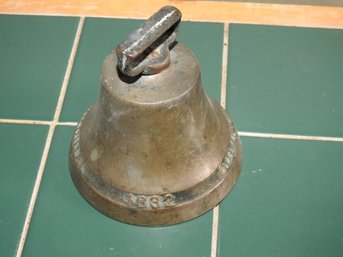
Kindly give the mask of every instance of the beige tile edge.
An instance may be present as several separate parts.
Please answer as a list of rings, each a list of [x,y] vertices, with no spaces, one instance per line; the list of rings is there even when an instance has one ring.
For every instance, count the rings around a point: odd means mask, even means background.
[[[233,23],[256,24],[288,26],[331,28],[343,28],[343,7],[298,5],[277,4],[263,3],[252,3],[217,1],[204,1],[190,0],[186,1],[166,0],[153,0],[149,1],[141,0],[127,0],[123,1],[103,0],[65,0],[67,1],[53,0],[44,1],[36,0],[0,0],[0,13],[7,14],[50,15],[75,16],[129,18],[145,19],[164,5],[171,5],[175,6],[181,10],[183,14],[183,20],[213,22],[228,22]]]

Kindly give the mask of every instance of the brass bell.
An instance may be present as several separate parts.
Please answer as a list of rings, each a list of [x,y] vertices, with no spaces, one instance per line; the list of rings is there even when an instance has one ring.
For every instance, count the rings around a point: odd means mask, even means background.
[[[106,58],[102,67],[100,95],[97,101],[83,116],[77,127],[71,143],[70,156],[70,170],[73,181],[80,194],[94,207],[111,218],[133,224],[151,226],[175,224],[197,217],[217,205],[230,191],[239,175],[242,157],[240,141],[233,124],[222,107],[208,97],[204,91],[200,77],[199,64],[190,49],[175,41],[177,29],[181,19],[181,12],[174,7],[165,6],[146,21],[113,51]]]

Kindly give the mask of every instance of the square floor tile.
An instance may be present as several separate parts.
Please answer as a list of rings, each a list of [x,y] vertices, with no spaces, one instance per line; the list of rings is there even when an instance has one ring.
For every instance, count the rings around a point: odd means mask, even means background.
[[[184,44],[192,50],[200,63],[201,73],[203,85],[208,95],[214,98],[218,102],[220,102],[221,85],[222,63],[223,37],[224,25],[219,23],[186,22],[182,22],[178,39],[179,42]]]
[[[279,133],[331,136],[343,136],[343,103],[342,99],[343,91],[343,30],[333,29],[319,29],[248,25],[230,25],[228,81],[227,99],[228,109],[240,131]]]
[[[233,256],[237,257],[258,256],[295,256],[299,257],[332,256],[343,256],[343,164],[342,159],[343,143],[331,142],[283,140],[243,138],[244,164],[240,177],[234,189],[220,206],[219,241],[219,256]]]
[[[139,21],[133,20],[105,19],[94,18],[86,18],[84,24],[70,80],[67,93],[61,115],[61,120],[66,121],[79,121],[83,113],[97,100],[100,87],[100,83],[101,67],[106,55],[110,53],[125,37],[139,25]]]
[[[5,124],[0,124],[0,154],[1,158],[0,177],[0,256],[15,256],[17,245],[19,241],[25,218],[30,199],[37,173],[46,138],[48,127],[44,126]]]
[[[48,159],[43,179],[25,247],[23,256],[32,256],[36,257],[43,256],[84,256],[100,257],[109,256],[137,256],[141,257],[146,256],[210,256],[212,212],[208,212],[204,215],[189,222],[172,226],[157,228],[147,228],[129,225],[115,221],[103,215],[88,204],[77,191],[70,177],[68,167],[68,150],[72,134],[74,128],[58,127],[55,133],[51,150]]]
[[[78,18],[56,17],[23,16],[13,15],[0,15],[0,118],[51,120],[53,116],[66,68],[76,31]]]
[[[82,115],[97,99],[100,85],[101,66],[106,55],[110,53],[114,48],[142,23],[142,21],[136,20],[104,19],[94,18],[86,18],[78,50],[69,84],[64,106],[62,111],[61,120],[66,121],[78,121]],[[178,41],[184,43],[193,50],[200,62],[204,86],[209,95],[213,97],[219,101],[220,97],[221,64],[222,60],[223,28],[223,24],[216,24],[183,22],[180,27],[180,34]]]

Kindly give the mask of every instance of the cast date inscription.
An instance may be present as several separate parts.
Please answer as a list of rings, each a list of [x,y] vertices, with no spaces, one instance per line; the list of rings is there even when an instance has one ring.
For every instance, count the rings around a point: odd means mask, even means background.
[[[170,194],[160,195],[142,195],[130,193],[123,197],[124,203],[133,207],[135,207],[147,209],[156,209],[175,206],[176,205],[175,200],[175,195],[168,193]]]

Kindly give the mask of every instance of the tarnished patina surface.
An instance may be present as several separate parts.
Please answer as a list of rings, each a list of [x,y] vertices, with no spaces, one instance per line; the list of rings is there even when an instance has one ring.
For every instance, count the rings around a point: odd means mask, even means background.
[[[132,224],[152,226],[175,224],[198,216],[217,205],[227,194],[235,183],[240,171],[241,161],[241,147],[239,138],[233,124],[223,109],[215,102],[207,96],[202,87],[198,62],[192,52],[182,44],[170,42],[182,14],[174,7],[165,7],[153,16],[154,22],[148,21],[149,27],[143,34],[155,35],[155,41],[150,42],[134,52],[146,53],[150,45],[162,38],[157,47],[151,48],[143,58],[138,54],[128,62],[123,61],[124,49],[135,49],[131,46],[135,42],[131,37],[122,43],[106,57],[102,69],[100,95],[97,102],[86,112],[77,127],[72,141],[70,153],[70,169],[73,180],[81,195],[98,210],[115,219]],[[144,72],[155,66],[157,59],[161,53],[166,55],[170,62],[161,69],[151,69],[155,72]],[[161,29],[155,24],[170,17],[175,17]],[[162,45],[166,49],[161,52],[153,52]],[[163,32],[155,32],[156,27]],[[140,67],[137,75],[135,67]],[[131,65],[130,69],[124,68]]]
[[[118,67],[121,71],[124,74],[131,77],[136,76],[142,73],[145,74],[154,74],[159,72],[163,69],[168,67],[170,63],[169,50],[168,49],[175,40],[177,35],[177,28],[181,19],[181,12],[175,8],[170,6],[166,6],[162,8],[145,22],[125,40],[119,44],[116,50],[118,61]]]

